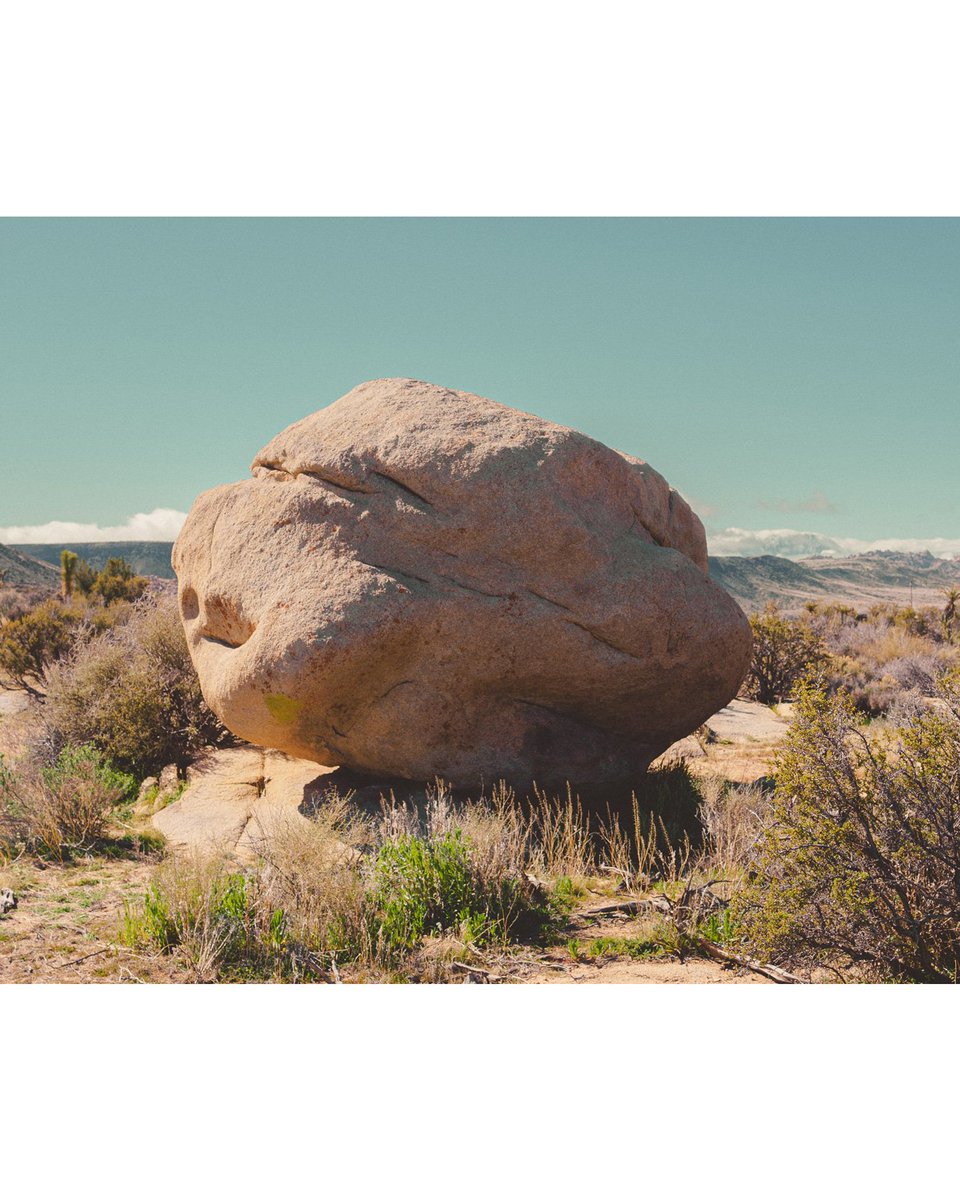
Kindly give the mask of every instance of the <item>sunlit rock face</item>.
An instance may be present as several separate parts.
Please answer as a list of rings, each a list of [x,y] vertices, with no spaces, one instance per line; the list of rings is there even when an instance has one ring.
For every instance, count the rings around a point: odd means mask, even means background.
[[[748,623],[733,599],[708,579],[704,527],[686,503],[652,467],[571,430],[481,397],[407,379],[371,381],[280,433],[255,457],[251,478],[205,492],[196,502],[172,552],[184,627],[205,697],[230,730],[251,742],[372,776],[425,780],[438,776],[468,788],[503,778],[516,783],[609,783],[635,779],[667,745],[691,732],[735,695],[749,663],[751,641]]]

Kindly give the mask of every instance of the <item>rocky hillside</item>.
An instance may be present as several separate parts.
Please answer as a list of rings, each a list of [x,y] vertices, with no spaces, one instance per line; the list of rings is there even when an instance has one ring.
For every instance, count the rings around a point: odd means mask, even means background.
[[[710,557],[710,575],[735,598],[747,612],[759,610],[772,600],[787,610],[800,608],[806,600],[836,601],[864,607],[879,602],[924,605],[943,605],[942,589],[960,586],[960,561],[939,559],[928,553],[907,553],[892,551],[875,551],[841,558],[814,557],[797,561],[771,556],[747,557]]]
[[[59,580],[59,566],[55,568],[29,555],[24,547],[17,547],[0,545],[0,585],[7,587],[24,588],[22,587],[57,588]],[[59,564],[59,547],[57,553],[57,564]]]
[[[110,557],[123,557],[138,574],[168,579],[175,578],[170,564],[171,542],[102,542],[101,543],[41,544],[20,545],[16,548],[23,553],[59,568],[61,550],[65,548],[74,552],[96,570],[101,570]]]

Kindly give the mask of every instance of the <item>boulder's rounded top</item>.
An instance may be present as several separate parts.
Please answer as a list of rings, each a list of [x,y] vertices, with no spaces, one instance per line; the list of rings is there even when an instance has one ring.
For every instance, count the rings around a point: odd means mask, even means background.
[[[572,490],[588,502],[591,494],[614,485],[622,494],[622,502],[655,544],[678,550],[707,571],[706,539],[702,524],[685,500],[647,462],[609,448],[577,430],[481,396],[409,378],[387,378],[364,382],[334,402],[284,429],[257,454],[251,468],[254,476],[284,478],[307,476],[356,492],[378,490],[384,477],[429,503],[462,504],[472,485],[500,492],[502,499],[516,504],[533,491],[553,488],[558,496]]]

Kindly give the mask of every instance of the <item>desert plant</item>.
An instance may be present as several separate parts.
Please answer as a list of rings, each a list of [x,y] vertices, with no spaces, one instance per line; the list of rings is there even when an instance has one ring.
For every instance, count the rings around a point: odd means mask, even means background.
[[[36,693],[42,683],[47,667],[68,652],[74,643],[82,618],[79,610],[62,606],[54,601],[49,601],[0,625],[0,671],[19,686]]]
[[[229,735],[205,703],[189,655],[173,597],[161,592],[145,596],[133,609],[129,620],[106,630],[102,636],[81,642],[67,660],[48,671],[44,720],[48,740],[55,750],[66,743],[93,743],[122,768],[144,777],[173,762],[182,770],[203,746],[224,744]]]
[[[374,904],[379,913],[379,934],[390,947],[409,949],[421,940],[425,932],[441,932],[458,927],[469,919],[475,909],[473,881],[468,852],[461,833],[457,831],[429,839],[408,835],[381,845],[373,868]]]
[[[900,704],[903,694],[910,692],[929,697],[934,696],[940,677],[954,666],[958,658],[957,648],[946,643],[940,626],[931,613],[924,613],[920,622],[915,610],[897,609],[891,606],[877,606],[855,623],[839,625],[819,614],[813,622],[829,653],[817,668],[829,690],[849,692],[858,710],[872,717],[881,716]]]
[[[8,587],[0,587],[0,625],[23,615],[50,599],[50,590],[46,588],[32,587]]]
[[[97,575],[90,589],[92,595],[100,597],[106,606],[120,600],[134,601],[140,598],[147,588],[148,582],[144,577],[138,576],[122,557],[109,558],[104,567]]]
[[[518,869],[495,880],[485,880],[473,860],[470,842],[460,828],[423,837],[407,835],[382,844],[373,863],[370,894],[377,941],[388,954],[413,948],[427,934],[458,933],[467,943],[484,944],[509,941],[523,923],[527,937],[535,937],[539,927],[550,921],[547,905],[538,902],[537,890]]]
[[[97,578],[97,572],[82,558],[78,557],[73,570],[73,581],[75,591],[81,595],[86,597],[91,595],[94,584]]]
[[[736,882],[747,868],[757,843],[766,825],[770,802],[769,790],[760,783],[740,784],[715,778],[698,781],[701,800],[700,818],[703,830],[704,852],[711,874],[720,874]]]
[[[888,747],[867,735],[848,696],[831,695],[811,685],[801,689],[796,717],[779,758],[770,824],[759,841],[749,882],[733,902],[736,919],[761,956],[808,966],[853,967],[865,978],[890,978],[921,982],[957,981],[960,961],[960,692],[945,689],[938,706],[915,712]]]
[[[746,682],[749,693],[762,703],[769,704],[789,698],[801,678],[824,659],[824,649],[821,640],[806,621],[785,617],[774,604],[770,604],[763,613],[750,616],[750,623],[753,634],[753,655]]]
[[[530,863],[545,861],[532,842],[526,822],[505,802],[509,790],[500,788],[500,798],[457,807],[442,786],[434,789],[425,811],[390,801],[378,819],[358,815],[347,797],[330,789],[314,810],[314,821],[279,820],[253,837],[259,861],[240,877],[224,862],[179,859],[161,864],[144,899],[127,909],[120,936],[129,944],[147,945],[185,957],[199,978],[255,977],[294,980],[335,976],[339,967],[393,973],[414,960],[425,939],[445,937],[459,946],[459,953],[545,936],[567,906],[560,895],[563,882],[531,878]]]
[[[945,602],[940,618],[945,640],[952,641],[955,633],[955,629],[960,615],[960,588],[949,588],[942,591]]]
[[[62,750],[52,765],[43,767],[29,760],[16,769],[0,767],[0,833],[7,844],[19,842],[32,852],[61,859],[90,848],[102,839],[111,809],[136,793],[136,781],[130,776],[117,770],[92,746],[69,746]]]
[[[255,966],[268,975],[273,965],[262,962],[264,947],[257,938],[255,927],[255,878],[229,868],[220,860],[196,857],[168,859],[157,869],[153,882],[139,905],[125,904],[119,935],[120,942],[132,947],[151,946],[166,952],[177,951],[192,967],[198,980],[213,979],[233,969],[248,973]],[[283,921],[274,921],[275,929],[280,929]]]
[[[69,600],[72,596],[74,584],[76,567],[79,557],[71,550],[63,549],[60,556],[61,572],[60,589],[63,600]]]

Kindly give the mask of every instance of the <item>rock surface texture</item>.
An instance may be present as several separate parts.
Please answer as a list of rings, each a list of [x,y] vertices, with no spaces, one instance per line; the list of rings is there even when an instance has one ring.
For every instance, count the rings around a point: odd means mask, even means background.
[[[653,468],[577,432],[483,398],[410,379],[371,381],[280,433],[255,457],[251,478],[204,493],[195,504],[172,552],[184,627],[206,700],[231,730],[247,740],[305,759],[379,777],[425,780],[437,775],[466,788],[504,778],[517,784],[614,783],[635,778],[671,743],[691,732],[735,695],[750,660],[749,624],[734,601],[708,578],[704,529],[693,511]]]
[[[277,752],[249,746],[216,751],[188,771],[188,787],[181,797],[152,815],[152,823],[162,833],[173,850],[232,855],[244,861],[255,859],[261,842],[282,827],[306,821],[300,810],[311,784],[319,782],[317,764],[295,760]]]

